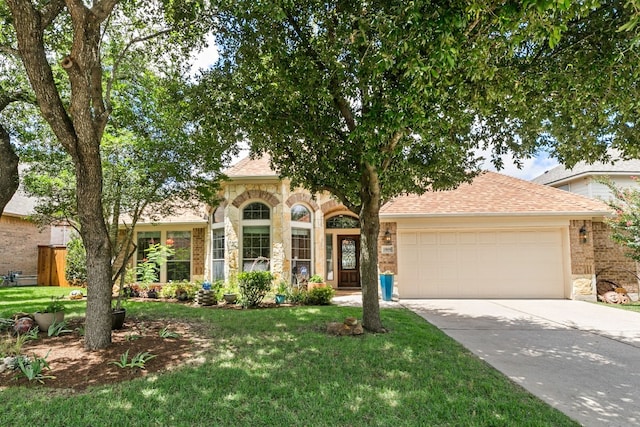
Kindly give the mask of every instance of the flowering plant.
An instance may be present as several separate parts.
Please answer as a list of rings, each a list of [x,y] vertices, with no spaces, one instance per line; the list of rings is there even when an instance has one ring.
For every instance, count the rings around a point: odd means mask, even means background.
[[[606,202],[613,209],[613,216],[605,219],[605,223],[611,228],[611,239],[615,242],[627,248],[626,255],[636,261],[640,261],[640,190],[638,187],[632,188],[622,188],[618,187],[609,179],[601,179],[598,181],[607,186],[611,190],[612,198]],[[636,177],[631,178],[636,182]]]

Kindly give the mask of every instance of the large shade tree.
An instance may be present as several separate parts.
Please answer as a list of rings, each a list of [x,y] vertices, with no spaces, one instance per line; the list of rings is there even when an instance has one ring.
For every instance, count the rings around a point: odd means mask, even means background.
[[[76,184],[76,204],[82,239],[87,251],[88,291],[86,318],[85,348],[98,349],[109,345],[111,338],[111,258],[112,250],[103,212],[102,170],[101,165],[100,145],[113,108],[111,96],[117,82],[136,74],[135,59],[147,61],[162,69],[164,61],[179,63],[202,32],[197,18],[202,9],[197,2],[114,0],[97,0],[89,2],[78,0],[53,0],[45,2],[25,0],[0,1],[0,9],[3,27],[13,29],[15,43],[11,47],[22,63],[41,115],[50,127],[57,140],[73,161]]]
[[[510,153],[517,161],[533,154],[542,146],[569,148],[572,135],[561,133],[568,123],[556,119],[554,105],[572,93],[567,84],[580,82],[580,90],[598,90],[576,75],[568,79],[557,66],[569,66],[573,55],[583,47],[578,40],[603,27],[615,32],[615,25],[599,25],[624,9],[620,2],[558,2],[536,1],[514,2],[400,2],[323,0],[218,2],[220,17],[220,61],[206,76],[203,91],[227,94],[224,99],[217,98],[219,125],[229,124],[226,138],[250,140],[254,153],[269,152],[276,171],[313,191],[329,191],[361,218],[361,266],[364,327],[374,331],[384,330],[379,315],[377,288],[377,244],[380,206],[399,194],[452,188],[478,174],[482,161],[477,154],[482,148],[491,152],[493,160],[499,167],[503,154]],[[578,94],[572,101],[561,102],[568,115],[582,108]],[[579,71],[586,71],[590,55],[574,57],[581,62]],[[593,133],[592,146],[598,146],[600,128]],[[617,41],[629,36],[622,32],[614,34]],[[563,40],[563,34],[570,34],[573,39]]]
[[[119,83],[113,98],[112,122],[107,126],[101,145],[103,180],[103,209],[110,236],[112,252],[112,278],[115,283],[122,280],[127,263],[135,250],[135,237],[133,233],[138,220],[144,216],[158,221],[164,215],[176,214],[177,210],[211,200],[215,192],[220,169],[231,161],[232,148],[221,144],[211,145],[207,135],[203,135],[197,123],[199,116],[192,107],[192,83],[185,80],[181,74],[164,70],[162,78],[159,71],[145,70],[142,63],[130,80]],[[68,154],[43,133],[38,143],[23,144],[19,149],[22,161],[27,163],[24,173],[24,187],[28,195],[38,198],[32,218],[41,224],[68,224],[80,231],[75,199],[76,187],[73,164]]]

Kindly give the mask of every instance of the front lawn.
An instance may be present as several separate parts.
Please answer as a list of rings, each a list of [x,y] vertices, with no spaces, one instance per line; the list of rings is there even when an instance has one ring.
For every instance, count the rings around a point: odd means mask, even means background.
[[[361,318],[361,309],[349,307],[297,307],[245,310],[210,309],[162,302],[129,302],[129,314],[141,318],[197,321],[210,346],[201,357],[201,364],[113,385],[90,388],[85,393],[77,394],[35,386],[19,387],[3,384],[0,391],[2,425],[85,426],[93,425],[180,426],[207,425],[243,426],[300,425],[327,426],[568,426],[579,425],[513,383],[414,313],[404,309],[382,309],[382,319],[390,332],[386,334],[369,334],[359,337],[336,337],[325,334],[326,324],[350,316]],[[16,311],[33,311],[35,294],[46,301],[43,288],[0,288],[0,316],[5,317]],[[70,303],[74,313],[82,310],[82,301]],[[69,291],[65,288],[58,288],[55,296]]]
[[[597,304],[620,309],[637,312],[640,313],[640,301],[633,301],[627,304],[609,304],[601,302],[598,302]]]

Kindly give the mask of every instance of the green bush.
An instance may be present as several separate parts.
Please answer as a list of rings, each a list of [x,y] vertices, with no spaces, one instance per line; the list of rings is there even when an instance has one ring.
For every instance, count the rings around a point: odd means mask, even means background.
[[[331,286],[327,285],[327,286],[318,287],[314,288],[307,292],[304,303],[308,305],[329,305],[332,299],[335,294],[335,290]]]
[[[160,291],[159,296],[163,298],[177,298],[181,295],[186,295],[186,300],[193,300],[198,290],[201,289],[201,284],[193,283],[185,281],[180,282],[174,282],[168,283],[163,285]]]
[[[238,276],[239,287],[242,303],[246,307],[255,307],[262,301],[271,288],[271,283],[273,279],[273,275],[267,271],[252,271],[240,273]]]
[[[65,273],[65,277],[71,286],[79,286],[86,287],[87,283],[86,256],[86,251],[83,245],[82,240],[78,237],[73,237],[67,244],[67,249]]]

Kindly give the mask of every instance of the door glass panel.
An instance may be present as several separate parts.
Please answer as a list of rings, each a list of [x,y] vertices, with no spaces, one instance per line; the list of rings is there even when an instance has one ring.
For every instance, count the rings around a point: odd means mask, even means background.
[[[330,281],[334,280],[333,261],[333,234],[326,234],[325,240],[326,242],[326,250],[325,248],[326,256],[326,279]]]
[[[351,270],[355,269],[357,265],[356,254],[356,242],[351,239],[343,239],[342,242],[342,257],[341,261],[343,270]]]

